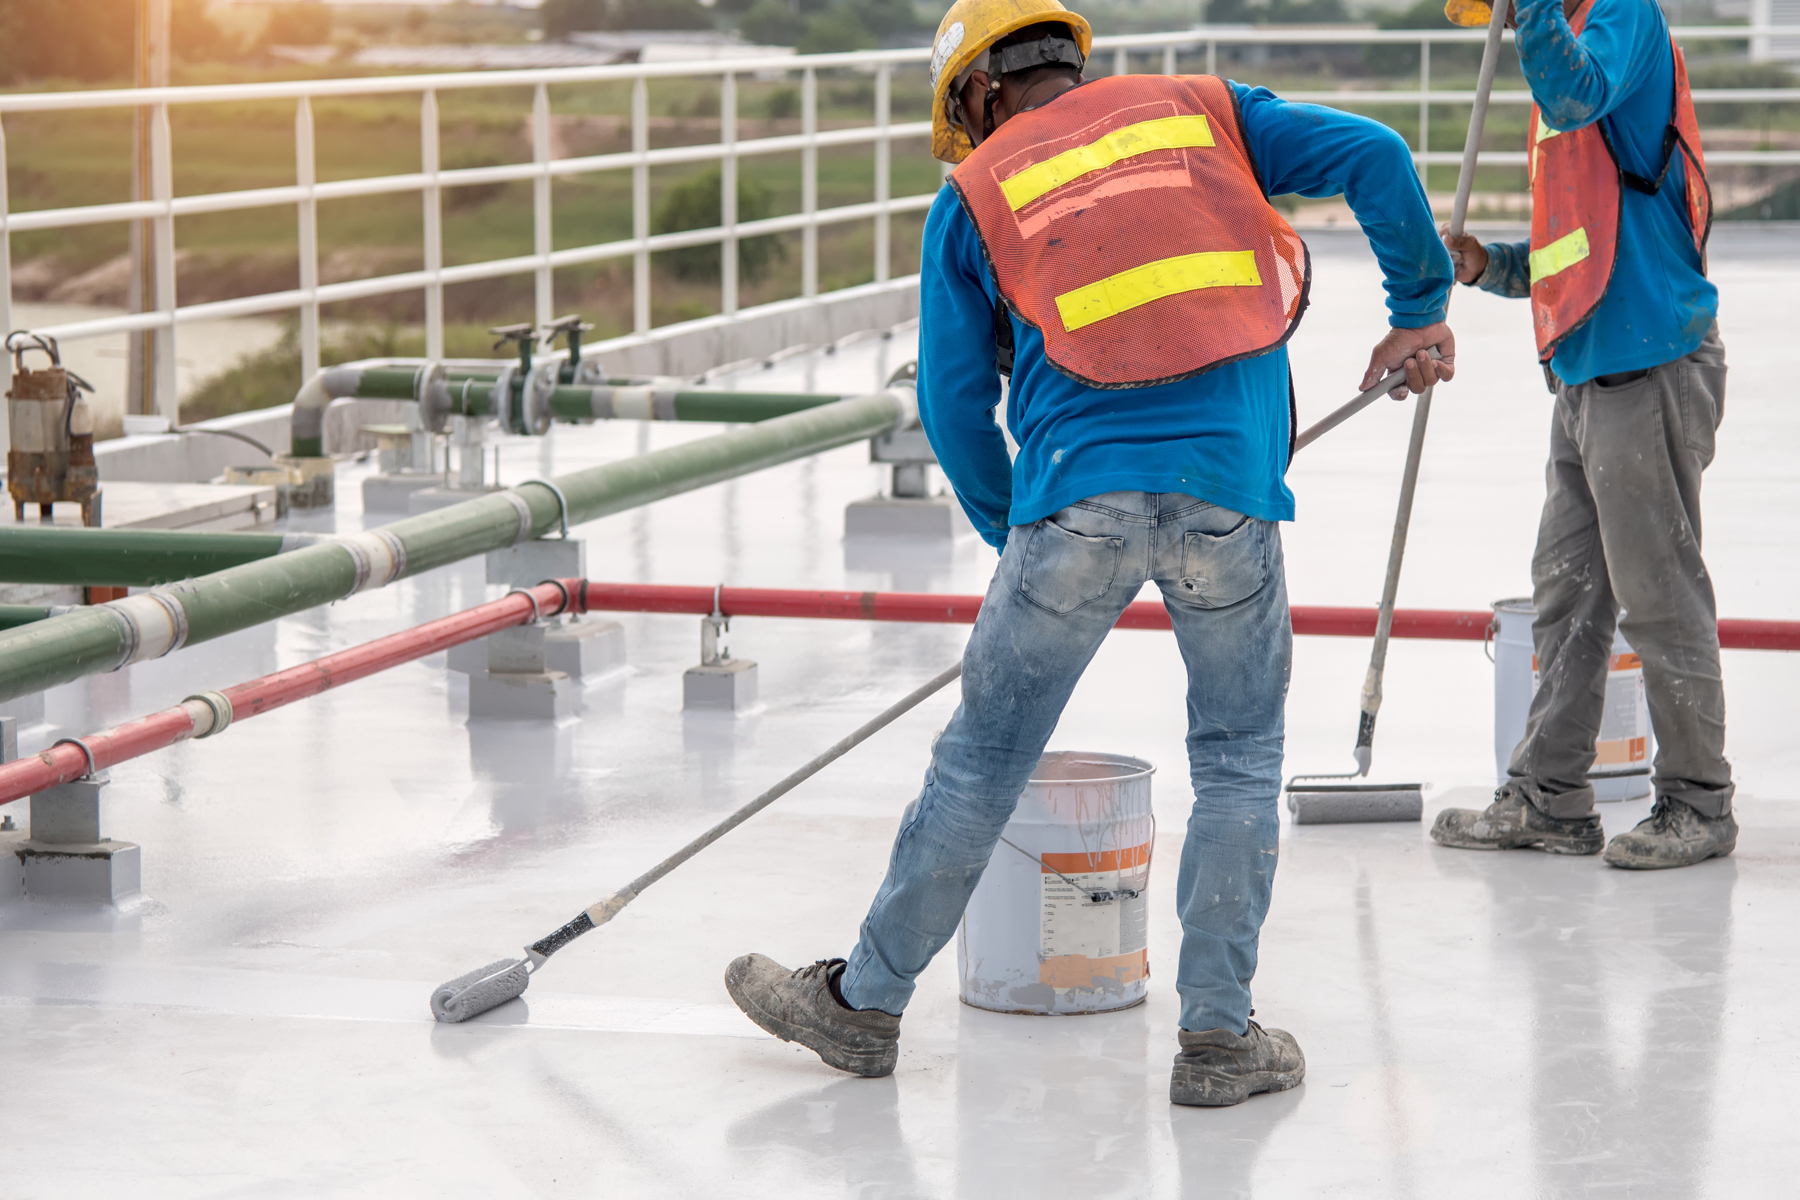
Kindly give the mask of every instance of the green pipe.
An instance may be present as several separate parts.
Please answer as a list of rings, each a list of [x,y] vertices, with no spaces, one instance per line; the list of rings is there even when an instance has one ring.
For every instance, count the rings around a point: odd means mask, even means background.
[[[52,609],[44,606],[12,605],[0,605],[0,630],[10,629],[46,619],[52,615]]]
[[[202,575],[266,558],[317,539],[309,535],[60,527],[15,526],[0,529],[0,583],[147,587]]]
[[[916,404],[907,386],[846,400],[556,478],[551,485],[532,482],[368,531],[301,548],[0,633],[0,703],[344,598],[350,594],[550,533],[563,523],[576,524],[886,433],[916,420]]]
[[[750,423],[823,406],[844,398],[838,395],[700,391],[678,391],[647,386],[600,385],[592,387],[560,386],[553,389],[549,401],[550,414],[559,421],[580,422],[609,419],[632,419]]]

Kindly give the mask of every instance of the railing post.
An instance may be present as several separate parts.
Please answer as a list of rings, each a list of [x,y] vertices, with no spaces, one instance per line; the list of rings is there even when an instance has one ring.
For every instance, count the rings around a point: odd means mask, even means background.
[[[1428,192],[1429,178],[1429,168],[1426,158],[1429,148],[1429,123],[1430,105],[1429,101],[1431,65],[1431,43],[1423,39],[1420,44],[1421,52],[1419,126],[1418,147],[1419,152],[1418,167],[1422,181]]]
[[[554,318],[553,273],[550,261],[552,246],[551,181],[549,172],[551,127],[547,85],[540,83],[535,87],[533,113],[533,145],[534,161],[538,170],[533,182],[533,212],[534,252],[540,261],[535,271],[535,320],[539,326],[547,325]]]
[[[303,97],[297,103],[295,126],[296,184],[305,192],[297,205],[297,224],[300,288],[305,294],[300,311],[300,342],[303,380],[309,380],[321,370],[319,307],[315,294],[319,285],[316,202],[313,191],[316,184],[316,166],[313,117],[309,98]]]
[[[1164,47],[1163,56],[1163,68],[1162,73],[1167,76],[1176,74],[1177,55],[1175,46],[1171,44]]]
[[[889,135],[891,100],[891,64],[884,62],[877,67],[875,96],[877,136],[875,147],[875,202],[877,206],[875,221],[874,278],[877,283],[887,282],[890,274],[890,215],[888,207],[891,196],[891,141]]]
[[[439,112],[435,90],[428,90],[423,93],[421,105],[421,170],[429,179],[422,191],[424,243],[423,247],[424,269],[432,276],[425,289],[425,322],[426,358],[433,360],[444,358],[444,292],[441,276],[443,265],[442,202],[438,174],[441,168]]]
[[[176,373],[176,334],[174,323],[176,296],[172,164],[172,139],[167,104],[156,104],[151,111],[151,198],[162,206],[162,212],[153,219],[152,257],[155,276],[155,306],[167,323],[156,330],[155,412],[168,418],[172,426],[179,423],[179,402]]]
[[[736,148],[737,134],[737,92],[735,74],[728,72],[722,78],[720,101],[721,141],[723,148],[721,171],[721,224],[724,230],[721,246],[721,271],[722,283],[721,312],[726,315],[736,314],[738,307],[738,241],[736,231],[738,216],[737,178],[739,165]]]
[[[1206,75],[1217,75],[1217,42],[1209,39],[1206,44]]]
[[[651,281],[649,252],[645,247],[650,227],[649,168],[647,163],[641,160],[633,165],[632,186],[633,237],[637,244],[633,254],[633,296],[634,332],[640,336],[650,331],[651,314],[650,291]],[[641,156],[648,152],[648,108],[646,79],[640,76],[633,82],[631,117],[632,153]]]
[[[809,298],[816,296],[818,289],[818,230],[816,222],[818,202],[817,97],[816,69],[809,67],[804,70],[802,80],[802,132],[807,141],[802,153],[802,210],[807,220],[802,230],[802,296]]]
[[[1117,47],[1114,54],[1113,75],[1124,75],[1129,74],[1129,55],[1126,47]]]

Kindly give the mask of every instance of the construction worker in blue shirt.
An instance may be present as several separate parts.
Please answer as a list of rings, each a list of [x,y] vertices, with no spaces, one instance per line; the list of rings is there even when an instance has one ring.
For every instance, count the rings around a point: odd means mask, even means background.
[[[961,705],[935,744],[922,791],[905,814],[882,882],[850,954],[791,971],[761,954],[734,960],[725,979],[732,997],[763,1029],[811,1047],[831,1066],[872,1077],[895,1069],[900,1019],[921,972],[952,935],[1074,686],[1109,629],[1148,580],[1162,591],[1188,671],[1189,759],[1195,799],[1174,891],[1184,939],[1174,976],[1182,1011],[1170,1091],[1174,1104],[1221,1105],[1299,1084],[1306,1064],[1294,1036],[1253,1021],[1250,990],[1276,862],[1280,773],[1291,640],[1279,527],[1295,510],[1283,478],[1293,449],[1292,389],[1285,346],[1305,308],[1311,269],[1305,246],[1266,198],[1273,193],[1345,197],[1370,239],[1384,274],[1389,327],[1373,349],[1363,387],[1403,366],[1412,392],[1454,374],[1454,341],[1443,319],[1452,272],[1405,142],[1378,123],[1209,76],[1119,76],[1083,82],[1091,29],[1054,0],[958,0],[940,24],[933,54],[935,156],[958,165],[927,216],[921,274],[919,413],[937,457],[978,532],[1003,553],[963,657]],[[1141,922],[1118,920],[1116,941],[1056,953],[1017,983],[1021,997],[1071,990],[1100,996],[1144,978]],[[994,416],[1010,368],[1005,419],[1020,449],[1012,462]],[[1089,979],[1071,989],[1069,960],[1085,954]]]
[[[1471,849],[1524,848],[1603,857],[1614,867],[1643,869],[1681,867],[1731,853],[1736,842],[1731,769],[1724,756],[1724,706],[1713,587],[1701,552],[1700,476],[1713,457],[1727,368],[1716,322],[1717,291],[1704,274],[1710,198],[1683,60],[1655,0],[1521,0],[1512,16],[1521,63],[1534,100],[1529,156],[1534,205],[1532,239],[1515,245],[1446,235],[1462,282],[1504,295],[1531,298],[1538,347],[1555,400],[1545,502],[1533,565],[1535,654],[1540,681],[1504,784],[1487,810],[1446,809],[1431,832],[1440,845]],[[1591,783],[1615,627],[1640,657],[1657,750],[1652,815],[1606,844]]]

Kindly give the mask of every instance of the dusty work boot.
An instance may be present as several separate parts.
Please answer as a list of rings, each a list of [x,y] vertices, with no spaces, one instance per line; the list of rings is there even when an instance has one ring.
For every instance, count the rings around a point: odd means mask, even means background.
[[[1598,816],[1573,819],[1549,817],[1519,793],[1502,789],[1486,810],[1447,809],[1439,813],[1430,836],[1441,845],[1454,848],[1485,850],[1527,848],[1556,854],[1591,855],[1602,851],[1605,836]]]
[[[749,954],[731,962],[725,976],[726,988],[737,1006],[761,1028],[784,1041],[796,1042],[816,1052],[828,1066],[870,1078],[890,1075],[896,1064],[900,1018],[878,1010],[852,1010],[835,999],[830,983],[847,965],[844,959],[821,960],[792,972],[762,954]]]
[[[1659,869],[1690,866],[1715,856],[1722,857],[1733,853],[1738,832],[1737,823],[1729,812],[1715,818],[1708,818],[1689,805],[1664,796],[1656,801],[1649,816],[1630,831],[1616,837],[1605,847],[1604,860],[1611,866],[1627,869]]]
[[[1265,1030],[1252,1019],[1244,1036],[1222,1028],[1196,1032],[1179,1030],[1181,1052],[1175,1057],[1170,1086],[1171,1103],[1194,1106],[1226,1106],[1238,1104],[1254,1093],[1289,1090],[1304,1080],[1305,1058],[1292,1035],[1280,1029]]]

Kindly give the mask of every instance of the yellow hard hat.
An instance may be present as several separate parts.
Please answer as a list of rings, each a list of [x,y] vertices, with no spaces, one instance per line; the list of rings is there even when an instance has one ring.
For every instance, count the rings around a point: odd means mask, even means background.
[[[970,155],[974,147],[967,133],[951,120],[947,102],[950,90],[960,74],[1001,38],[1019,29],[1042,22],[1060,22],[1072,29],[1083,60],[1091,52],[1093,36],[1089,22],[1055,0],[958,0],[944,16],[937,31],[929,72],[933,89],[932,152],[937,159],[955,164]]]
[[[1453,25],[1471,28],[1480,27],[1484,28],[1489,25],[1492,13],[1492,4],[1485,0],[1446,0],[1445,15]]]

